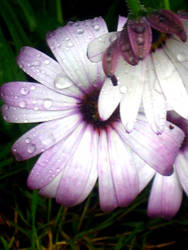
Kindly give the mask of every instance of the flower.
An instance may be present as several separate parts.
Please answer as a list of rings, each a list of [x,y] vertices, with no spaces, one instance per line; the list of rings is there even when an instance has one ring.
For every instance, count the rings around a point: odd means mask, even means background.
[[[187,80],[188,74],[188,67],[187,63],[188,57],[188,41],[186,41],[186,34],[188,31],[188,15],[184,12],[179,12],[179,18],[175,13],[165,10],[161,10],[152,14],[147,17],[144,17],[137,21],[128,20],[123,17],[119,17],[118,28],[118,32],[113,32],[107,33],[91,42],[88,47],[88,57],[93,62],[103,61],[103,66],[105,74],[112,78],[112,85],[107,78],[102,88],[99,98],[99,114],[102,120],[106,120],[114,111],[120,102],[120,112],[121,120],[129,133],[133,130],[134,125],[139,108],[144,109],[146,117],[155,133],[159,134],[163,132],[166,121],[166,114],[167,110],[174,110],[181,116],[188,119],[188,95],[187,90],[188,84]],[[126,52],[126,56],[122,54],[122,49]],[[137,64],[134,67],[129,64]],[[141,30],[136,32],[137,28]],[[110,101],[113,96],[113,102]],[[152,44],[151,41],[151,33],[152,35]],[[138,59],[145,59],[141,61]],[[137,41],[140,41],[140,45]]]
[[[135,125],[135,130],[130,134],[126,133],[120,121],[118,108],[106,121],[101,120],[98,114],[97,103],[100,90],[105,80],[105,76],[103,72],[101,63],[94,64],[89,61],[86,54],[88,43],[93,39],[108,31],[102,18],[97,18],[75,23],[71,22],[47,35],[47,43],[58,61],[56,61],[34,48],[24,47],[21,51],[17,60],[19,66],[37,82],[11,82],[4,84],[1,88],[1,97],[5,103],[2,108],[4,118],[7,122],[24,123],[42,122],[26,133],[13,144],[12,151],[17,160],[25,160],[42,153],[31,172],[27,182],[30,189],[39,189],[39,194],[49,197],[55,197],[57,202],[68,207],[79,204],[89,195],[98,178],[100,203],[101,209],[105,211],[112,210],[118,206],[127,206],[137,195],[145,182],[153,171],[148,168],[147,163],[162,174],[169,175],[173,171],[172,166],[184,137],[182,131],[177,127],[170,129],[171,123],[167,123],[163,134],[159,136],[153,133],[142,114],[138,118]],[[139,181],[139,175],[137,169],[149,169],[143,181]]]
[[[169,121],[181,128],[185,135],[184,141],[174,162],[174,171],[172,175],[168,176],[163,176],[160,174],[153,171],[153,177],[151,174],[150,178],[154,177],[148,205],[148,215],[151,217],[161,217],[167,219],[169,219],[176,215],[180,207],[182,200],[182,191],[184,190],[187,196],[188,194],[188,136],[188,120],[183,119],[174,112],[169,112],[167,117]],[[147,182],[145,182],[145,186],[143,184],[143,189],[147,184]],[[149,178],[147,181],[150,182]],[[147,169],[144,170],[147,172]]]

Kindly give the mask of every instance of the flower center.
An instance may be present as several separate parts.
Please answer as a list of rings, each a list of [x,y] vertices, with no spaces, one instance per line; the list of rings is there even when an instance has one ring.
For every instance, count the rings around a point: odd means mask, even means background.
[[[101,129],[105,129],[113,124],[114,122],[119,120],[119,112],[118,107],[116,110],[111,116],[108,120],[105,121],[101,120],[101,119],[98,112],[98,99],[100,91],[100,89],[94,88],[96,89],[92,88],[88,93],[83,96],[81,101],[79,104],[79,109],[83,119],[83,121],[91,125],[96,129],[101,130]]]
[[[168,39],[170,35],[165,33],[162,33],[154,29],[152,29],[152,41],[151,52],[156,52],[154,51],[158,48],[162,48],[165,44],[166,40]]]

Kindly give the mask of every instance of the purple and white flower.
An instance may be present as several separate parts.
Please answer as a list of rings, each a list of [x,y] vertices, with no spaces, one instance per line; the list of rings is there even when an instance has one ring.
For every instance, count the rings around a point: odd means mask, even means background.
[[[184,12],[179,12],[179,16],[172,12],[165,10],[160,10],[147,17],[143,17],[138,21],[127,20],[125,17],[120,17],[117,32],[104,33],[103,36],[97,38],[88,45],[88,58],[93,62],[103,61],[103,68],[105,73],[108,77],[105,81],[99,96],[99,114],[102,120],[108,119],[120,103],[120,113],[121,119],[127,131],[132,132],[139,109],[144,110],[146,117],[155,133],[159,134],[163,132],[166,122],[166,116],[167,110],[174,110],[183,118],[188,119],[188,80],[188,43],[187,39],[188,27],[188,14]],[[113,102],[110,101],[113,97]]]
[[[35,156],[41,154],[28,178],[28,188],[39,190],[39,194],[49,197],[55,197],[58,203],[69,207],[81,203],[90,193],[98,178],[100,203],[101,209],[105,211],[112,210],[118,206],[127,206],[137,195],[153,174],[154,170],[164,175],[169,175],[174,171],[172,166],[185,135],[176,125],[172,130],[170,121],[166,123],[163,134],[157,135],[151,130],[144,116],[140,114],[136,122],[134,131],[130,134],[126,133],[124,127],[120,121],[118,108],[106,121],[101,120],[98,113],[98,97],[103,84],[111,86],[110,79],[106,80],[101,63],[91,63],[86,55],[88,43],[93,39],[107,32],[107,27],[102,18],[96,18],[92,20],[71,23],[48,34],[47,42],[57,61],[33,48],[25,47],[21,50],[17,60],[20,67],[37,82],[11,82],[4,84],[1,88],[1,97],[4,102],[2,109],[3,117],[7,122],[24,123],[42,122],[26,133],[13,144],[12,151],[17,160],[25,160]],[[116,100],[111,92],[107,92],[109,101],[108,111]]]
[[[185,138],[177,156],[174,162],[174,171],[172,175],[168,176],[164,176],[154,171],[153,174],[154,178],[148,204],[148,215],[152,217],[161,217],[167,219],[169,219],[176,215],[180,207],[182,200],[183,189],[188,197],[188,120],[183,119],[174,112],[169,112],[167,117],[169,121],[181,128],[185,135]],[[145,170],[147,174],[147,169],[145,169]],[[152,174],[150,177],[152,178]],[[149,183],[149,178],[148,181]]]

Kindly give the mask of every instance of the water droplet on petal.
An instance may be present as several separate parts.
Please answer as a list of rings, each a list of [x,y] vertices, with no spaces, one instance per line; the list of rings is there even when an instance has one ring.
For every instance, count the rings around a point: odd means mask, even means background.
[[[83,34],[84,32],[84,30],[80,28],[78,29],[77,30],[78,35],[79,34]]]
[[[40,64],[40,62],[38,61],[34,61],[32,64],[32,66],[39,66]]]
[[[24,101],[20,101],[19,104],[20,109],[21,108],[25,108],[26,106],[26,102]]]
[[[68,42],[68,44],[67,44],[69,48],[73,47],[74,46],[72,42]]]
[[[23,87],[20,89],[20,93],[23,95],[25,95],[29,94],[29,89],[25,87]]]
[[[30,89],[31,90],[35,90],[37,88],[35,86],[31,86]]]
[[[55,88],[60,90],[63,89],[68,88],[73,85],[73,83],[70,79],[65,76],[61,75],[58,75],[55,80],[54,83]]]
[[[44,60],[44,62],[47,66],[48,65],[50,64],[50,60]]]
[[[55,138],[53,134],[52,133],[48,134],[49,135],[45,138],[43,138],[41,142],[42,142],[42,144],[46,145],[44,146],[49,146],[53,144],[55,142]]]
[[[179,54],[177,56],[177,60],[180,62],[182,62],[186,60],[184,56],[185,55]]]
[[[96,31],[100,30],[100,27],[97,23],[96,25],[95,23],[94,28]]]
[[[35,152],[36,148],[37,147],[33,144],[29,144],[27,148],[28,153],[32,153],[31,154]]]
[[[128,93],[127,92],[127,87],[125,86],[121,86],[120,88],[120,92],[124,94]]]
[[[27,137],[25,140],[25,144],[26,142],[27,144],[31,142],[30,138]]]
[[[50,99],[45,99],[43,103],[43,105],[45,109],[49,109],[52,105],[52,100]]]

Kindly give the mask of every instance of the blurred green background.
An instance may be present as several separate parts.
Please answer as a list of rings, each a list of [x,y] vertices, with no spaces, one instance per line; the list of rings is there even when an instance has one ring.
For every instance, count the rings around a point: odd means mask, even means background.
[[[9,151],[14,141],[26,131],[35,125],[9,124],[0,119],[0,215],[0,249],[76,249],[141,249],[145,250],[156,249],[187,249],[188,237],[188,199],[185,197],[179,212],[173,220],[167,221],[160,219],[151,219],[147,217],[146,210],[150,186],[127,208],[118,209],[110,213],[104,213],[100,211],[98,204],[97,186],[85,202],[79,206],[67,209],[56,204],[54,200],[48,199],[38,196],[37,192],[28,190],[26,184],[26,180],[29,172],[37,158],[22,162],[16,162]],[[114,30],[116,26],[118,14],[127,15],[126,3],[122,0],[97,0],[93,1],[71,0],[0,0],[0,84],[10,81],[19,80],[32,80],[16,66],[16,58],[21,47],[26,45],[34,47],[50,55],[51,54],[45,43],[45,35],[47,32],[65,24],[69,21],[83,20],[97,16],[102,16],[107,22],[110,30]],[[172,10],[183,9],[188,10],[188,4],[186,0],[171,1]],[[163,1],[149,0],[144,0],[145,6],[151,6],[158,8],[163,7]]]

